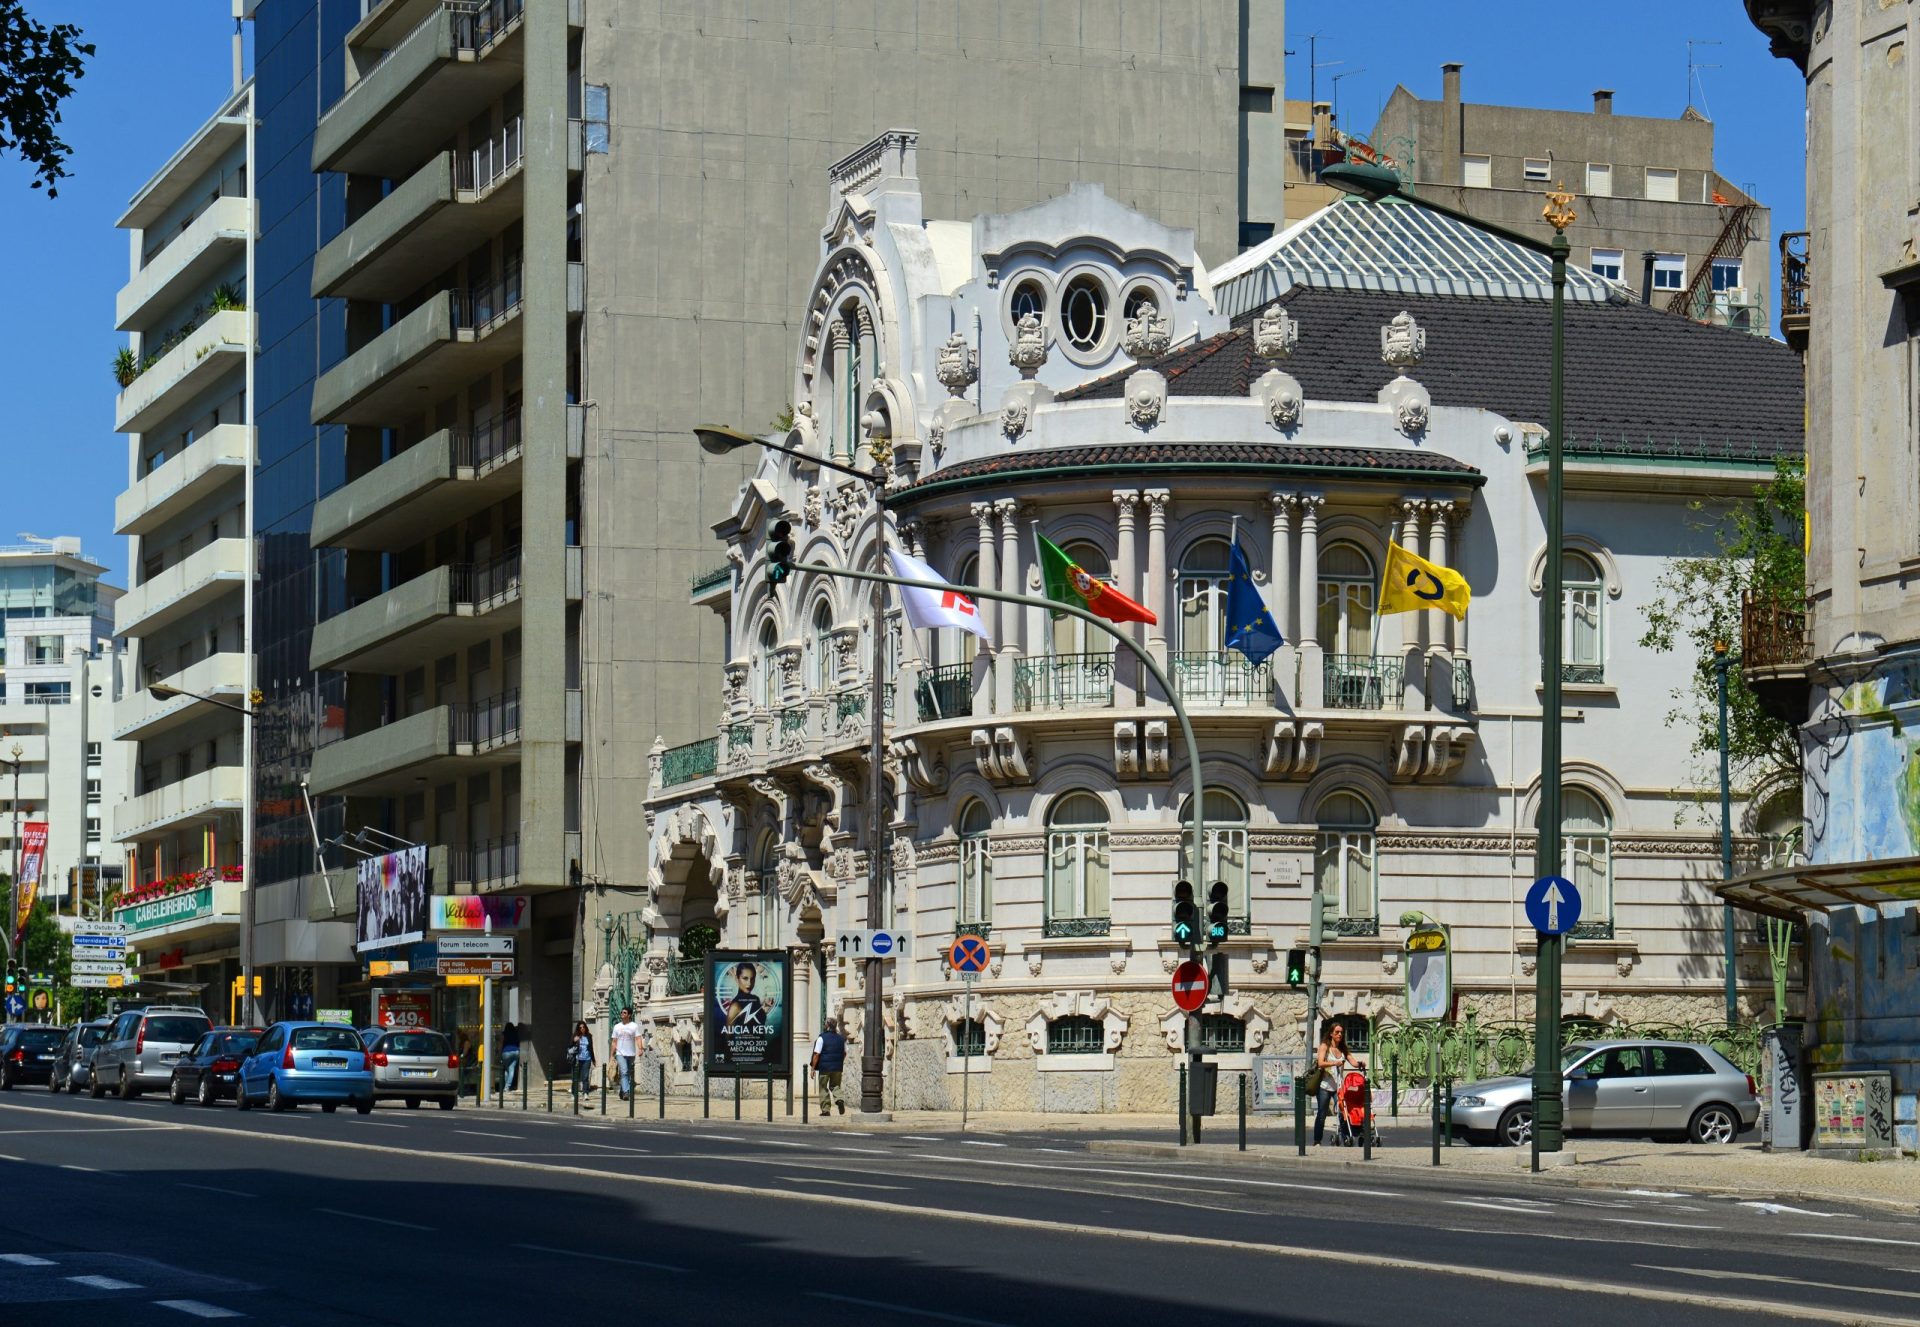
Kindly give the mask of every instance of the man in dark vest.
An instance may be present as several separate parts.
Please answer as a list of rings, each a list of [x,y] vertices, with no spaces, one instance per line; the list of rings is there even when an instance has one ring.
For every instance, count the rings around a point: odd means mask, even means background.
[[[828,1019],[814,1044],[810,1064],[816,1073],[819,1091],[819,1113],[824,1120],[829,1114],[832,1106],[837,1104],[840,1115],[846,1114],[842,1083],[842,1076],[846,1052],[846,1042],[840,1031],[837,1020]]]

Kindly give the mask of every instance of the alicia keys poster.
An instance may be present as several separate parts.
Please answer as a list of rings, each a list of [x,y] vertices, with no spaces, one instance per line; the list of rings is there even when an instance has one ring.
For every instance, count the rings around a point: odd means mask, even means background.
[[[790,957],[783,951],[715,951],[707,954],[705,1059],[708,1075],[754,1076],[787,1074],[791,1068],[791,1026],[789,1020],[791,993]]]

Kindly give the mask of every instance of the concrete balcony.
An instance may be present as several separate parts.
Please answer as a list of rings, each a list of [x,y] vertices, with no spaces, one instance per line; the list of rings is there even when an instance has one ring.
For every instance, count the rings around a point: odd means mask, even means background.
[[[124,535],[145,535],[177,517],[227,485],[242,483],[252,456],[252,430],[243,424],[224,424],[207,431],[173,457],[119,494],[115,503],[116,533]]]
[[[497,502],[520,487],[522,449],[519,416],[516,411],[479,432],[441,430],[322,499],[314,508],[310,538],[312,546],[368,550],[393,550],[417,544],[425,532],[443,529]]]
[[[127,905],[115,909],[112,919],[127,925],[136,945],[143,949],[159,940],[178,942],[209,937],[237,929],[242,920],[242,882],[214,880],[166,897]],[[156,964],[155,975],[162,975]]]
[[[521,724],[518,691],[481,702],[436,707],[320,748],[315,754],[309,779],[311,792],[364,796],[395,795],[518,760]]]
[[[313,388],[311,422],[388,426],[420,410],[421,389],[437,389],[446,396],[522,353],[521,291],[516,281],[476,293],[441,291],[321,376]]]
[[[517,553],[483,566],[441,566],[318,624],[312,633],[310,667],[362,673],[396,674],[520,624],[520,567]]]
[[[246,241],[256,225],[253,201],[237,195],[215,200],[182,232],[165,245],[118,293],[116,300],[116,330],[127,331],[146,327],[150,318],[179,304],[191,292],[208,284],[223,270],[244,256]]]
[[[357,78],[321,118],[314,134],[311,169],[404,179],[428,156],[523,78],[523,14],[520,0],[497,0],[479,7],[449,4],[427,11],[423,20],[395,40],[393,22],[368,31],[355,54],[362,62]],[[376,58],[369,48],[390,41]]]
[[[193,693],[163,700],[154,698],[145,688],[129,691],[115,706],[114,740],[147,740],[202,718],[225,716],[234,728],[240,726],[242,715],[198,697],[206,696],[244,705],[248,676],[248,659],[244,653],[230,652],[212,655],[160,680],[184,692]]]
[[[115,430],[124,433],[146,433],[160,424],[168,414],[228,371],[240,369],[254,337],[254,316],[250,311],[232,310],[215,313],[119,393],[116,403]]]
[[[191,823],[215,821],[223,814],[241,810],[249,791],[242,766],[216,766],[118,804],[113,810],[113,836],[116,841],[129,841]]]
[[[524,176],[520,124],[517,119],[498,140],[467,153],[441,152],[323,248],[314,262],[311,293],[318,296],[380,301],[402,296],[418,287],[421,273],[444,267],[448,254],[469,252],[517,220],[524,208]]]
[[[247,541],[241,538],[222,538],[207,545],[127,592],[115,605],[115,631],[117,635],[147,636],[177,621],[245,584]]]

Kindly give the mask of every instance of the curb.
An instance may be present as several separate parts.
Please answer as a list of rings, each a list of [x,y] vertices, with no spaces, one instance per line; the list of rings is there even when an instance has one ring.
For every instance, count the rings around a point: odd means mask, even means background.
[[[1332,1171],[1363,1170],[1373,1174],[1407,1172],[1413,1176],[1507,1180],[1589,1189],[1619,1190],[1622,1179],[1577,1177],[1564,1168],[1536,1174],[1524,1170],[1516,1174],[1374,1165],[1358,1159],[1319,1157],[1276,1159],[1231,1150],[1214,1154],[1170,1145],[1117,1140],[1092,1140],[1087,1145],[1088,1153],[1193,1161],[1267,1169],[1309,1168]],[[1647,1184],[1694,1196],[1780,1201],[1853,1203],[1901,1214],[1920,1215],[1920,1202],[1826,1189],[1792,1189],[1731,1185],[1706,1185],[1682,1181],[1648,1180]]]

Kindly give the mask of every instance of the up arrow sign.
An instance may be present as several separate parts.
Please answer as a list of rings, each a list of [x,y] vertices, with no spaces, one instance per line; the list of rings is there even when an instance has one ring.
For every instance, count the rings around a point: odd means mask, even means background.
[[[1565,935],[1577,925],[1582,911],[1582,902],[1578,889],[1566,877],[1548,876],[1535,881],[1526,894],[1525,909],[1529,922],[1539,934],[1551,936]]]
[[[1545,929],[1550,933],[1559,933],[1560,929],[1559,919],[1560,913],[1560,906],[1564,899],[1557,883],[1550,883],[1544,895],[1548,908],[1548,924]]]

